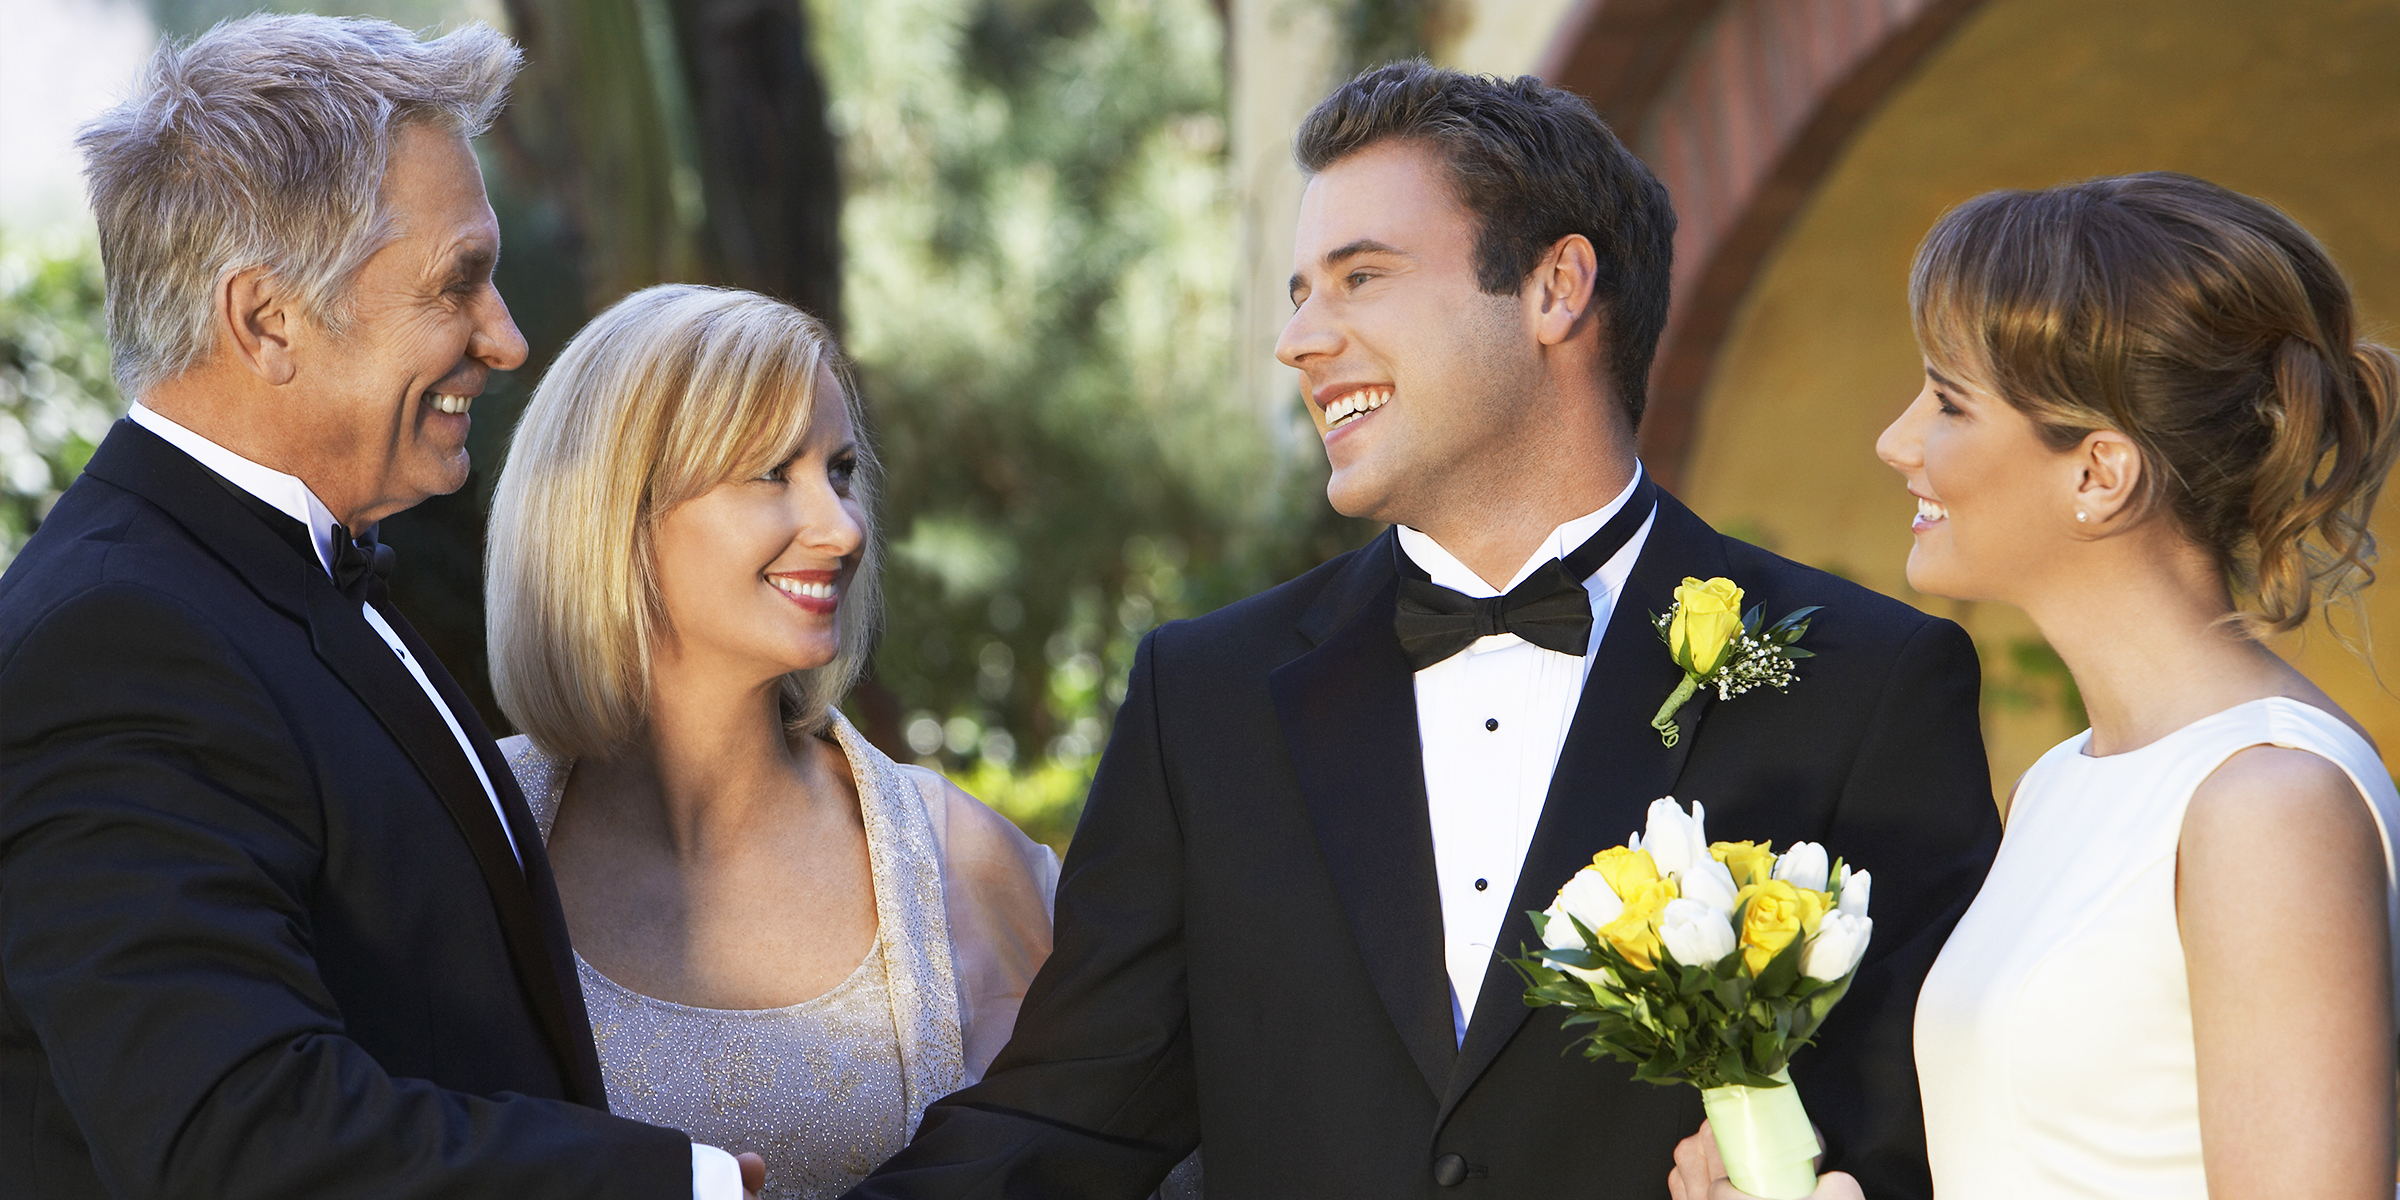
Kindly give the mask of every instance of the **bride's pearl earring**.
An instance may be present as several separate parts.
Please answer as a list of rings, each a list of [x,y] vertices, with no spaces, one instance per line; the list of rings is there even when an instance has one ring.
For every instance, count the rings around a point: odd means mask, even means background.
[[[2076,511],[2075,518],[2079,523],[2088,522],[2088,513],[2080,509]]]

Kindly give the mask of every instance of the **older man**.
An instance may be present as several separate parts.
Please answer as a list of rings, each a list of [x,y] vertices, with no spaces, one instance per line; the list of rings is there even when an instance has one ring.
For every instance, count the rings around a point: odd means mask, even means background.
[[[493,119],[520,58],[508,40],[479,25],[424,44],[389,23],[277,16],[239,21],[159,54],[133,97],[84,132],[119,381],[137,399],[0,583],[0,1197],[735,1197],[743,1187],[734,1159],[674,1132],[611,1117],[552,881],[524,801],[473,709],[386,598],[376,522],[467,479],[468,409],[493,372],[521,364],[526,348],[491,280],[500,238],[468,141]]]

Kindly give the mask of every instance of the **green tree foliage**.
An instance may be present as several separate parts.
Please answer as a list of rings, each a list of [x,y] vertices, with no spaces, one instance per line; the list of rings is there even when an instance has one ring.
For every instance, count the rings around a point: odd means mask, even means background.
[[[878,682],[897,700],[909,750],[944,767],[1044,838],[1063,839],[1109,726],[1138,637],[1162,620],[1204,612],[1297,573],[1363,535],[1325,509],[1319,460],[1279,457],[1265,416],[1236,406],[1230,381],[1235,230],[1225,153],[1222,23],[1203,0],[899,0],[871,5],[814,0],[848,190],[844,222],[850,340],[886,467],[889,632],[876,661]]]
[[[112,381],[102,308],[102,283],[97,255],[89,247],[46,251],[0,240],[0,566],[12,558],[63,490],[76,477],[124,403]]]

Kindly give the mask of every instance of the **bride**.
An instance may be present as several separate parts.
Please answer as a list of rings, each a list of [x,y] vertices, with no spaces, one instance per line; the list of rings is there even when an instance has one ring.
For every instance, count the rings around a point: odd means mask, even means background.
[[[488,635],[497,698],[524,736],[504,743],[548,844],[612,1110],[767,1160],[764,1197],[835,1197],[908,1142],[927,1103],[977,1078],[1009,1035],[1026,983],[1048,953],[1056,857],[934,772],[897,764],[867,743],[835,707],[863,667],[877,618],[872,464],[826,328],[794,307],[747,292],[665,285],[632,294],[581,330],[542,379],[519,427],[495,497],[488,552]]]
[[[1920,502],[1907,578],[1925,594],[2012,603],[2027,612],[2073,672],[2093,726],[2043,756],[2018,783],[1997,863],[1923,985],[1914,1029],[1933,1180],[1940,1200],[2016,1197],[2391,1197],[2395,1170],[2395,849],[2400,797],[2362,726],[2258,639],[2299,628],[2322,603],[2370,579],[2369,514],[2400,449],[2400,359],[2356,337],[2349,287],[2316,241],[2272,206],[2193,178],[2161,172],[1986,195],[1943,217],[1920,248],[1910,291],[1928,383],[1877,446]],[[1678,1150],[1677,1200],[1732,1196],[1705,1131]],[[1858,1195],[1848,1177],[1834,1174],[1818,1195]]]

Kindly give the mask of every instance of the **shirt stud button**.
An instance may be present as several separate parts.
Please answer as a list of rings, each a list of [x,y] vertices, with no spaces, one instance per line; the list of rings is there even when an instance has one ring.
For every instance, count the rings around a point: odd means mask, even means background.
[[[1486,731],[1496,731],[1499,726],[1499,722],[1495,719],[1487,718],[1484,724]]]
[[[1488,890],[1489,884],[1488,879],[1479,878],[1474,882],[1475,889],[1479,892]]]

